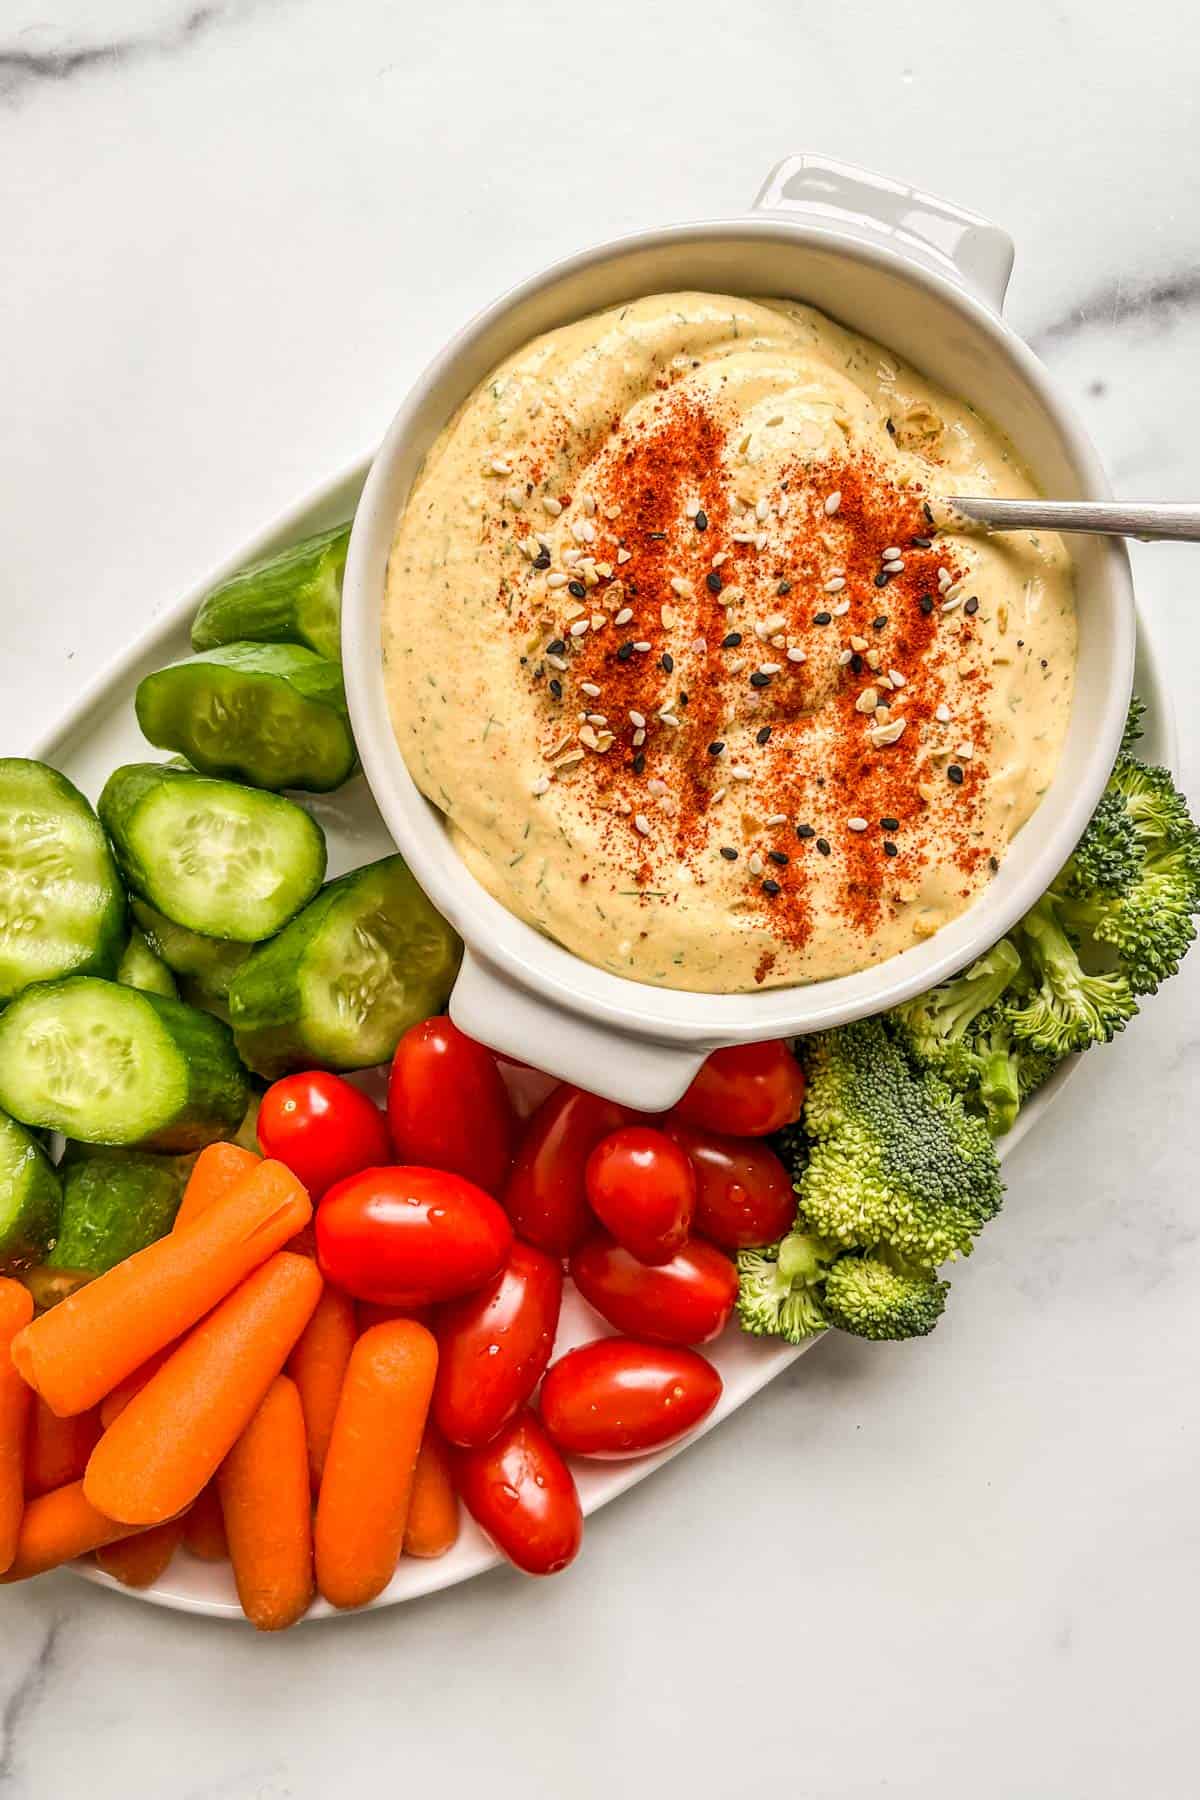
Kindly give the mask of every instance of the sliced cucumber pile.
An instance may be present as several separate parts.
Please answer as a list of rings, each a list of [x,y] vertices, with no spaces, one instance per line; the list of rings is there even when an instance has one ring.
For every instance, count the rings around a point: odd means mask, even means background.
[[[63,1183],[61,1219],[57,1243],[46,1261],[49,1267],[103,1273],[171,1230],[192,1163],[192,1158],[68,1144],[60,1168]]]
[[[336,660],[340,655],[340,604],[350,524],[346,524],[310,538],[242,570],[207,596],[192,626],[192,645],[197,652],[244,640],[305,645],[323,657]]]
[[[27,1126],[52,1128],[86,1143],[130,1146],[167,1151],[189,1151],[235,1132],[244,1118],[250,1087],[227,1028],[211,1016],[183,1003],[93,977],[76,977],[27,989],[0,1016],[0,1107]]]
[[[400,855],[394,855],[328,883],[316,899],[270,943],[255,950],[234,979],[229,996],[230,1015],[239,1052],[251,1068],[267,1078],[313,1064],[336,1070],[358,1069],[387,1061],[406,1028],[440,1009],[451,987],[461,955],[460,941],[422,893]]]
[[[125,900],[108,842],[92,807],[68,779],[43,763],[17,758],[0,759],[0,1006],[30,984],[74,973],[114,974],[125,939]]]
[[[325,873],[326,851],[323,834],[310,816],[291,800],[167,765],[135,763],[116,770],[106,783],[98,808],[130,888],[173,922],[209,936],[253,943],[272,936],[316,893]]]
[[[191,1003],[205,1006],[224,1005],[233,977],[251,952],[251,946],[204,935],[174,923],[136,895],[131,901],[131,911],[151,951],[184,984],[185,996]]]
[[[287,787],[321,793],[338,787],[352,774],[356,759],[339,664],[296,644],[237,643],[207,651],[145,677],[137,689],[135,705],[140,728],[152,744],[181,753],[200,772],[276,791]]]
[[[62,1200],[60,1177],[48,1155],[30,1132],[12,1118],[0,1112],[0,1272],[8,1273],[42,1263],[58,1232]]]
[[[151,948],[142,931],[134,925],[117,969],[116,978],[121,984],[170,998],[177,998],[177,986],[170,968]]]

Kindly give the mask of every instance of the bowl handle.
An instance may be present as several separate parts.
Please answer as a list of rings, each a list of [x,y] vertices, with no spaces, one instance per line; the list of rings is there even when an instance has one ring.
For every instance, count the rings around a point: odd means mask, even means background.
[[[997,314],[1002,311],[1015,252],[1009,234],[978,215],[873,172],[802,152],[786,158],[772,170],[755,201],[755,210],[800,215],[815,228],[832,227],[876,246],[884,244],[951,279]]]
[[[452,1020],[462,1031],[491,1048],[638,1111],[661,1112],[678,1101],[704,1061],[707,1049],[654,1042],[557,1009],[552,1002],[509,980],[502,972],[467,949],[448,1005]]]

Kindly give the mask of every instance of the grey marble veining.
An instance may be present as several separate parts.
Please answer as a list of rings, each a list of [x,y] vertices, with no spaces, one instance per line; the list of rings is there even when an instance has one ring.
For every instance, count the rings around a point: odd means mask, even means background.
[[[1200,235],[1194,207],[1200,34],[1184,0],[1145,9],[1014,0],[1003,19],[947,1],[823,12],[770,0],[722,10],[616,0],[600,12],[456,0],[419,12],[376,0],[219,3],[63,0],[47,11],[12,0],[0,22],[0,218],[7,276],[0,288],[1,663],[8,749],[21,749],[120,642],[267,517],[374,440],[407,382],[455,324],[508,283],[567,249],[644,222],[739,210],[781,153],[808,146],[894,173],[998,218],[1019,245],[1010,312],[1080,411],[1120,491],[1132,498],[1196,499],[1200,480],[1194,401],[1200,364]],[[279,1642],[150,1609],[63,1577],[0,1593],[0,1800],[309,1800],[358,1788],[609,1800],[616,1768],[627,1793],[737,1800],[765,1785],[819,1800],[1193,1800],[1194,1602],[1200,1565],[1200,1282],[1199,959],[1082,1073],[1051,1122],[1012,1157],[1006,1210],[955,1278],[947,1318],[928,1342],[892,1349],[829,1341],[694,1450],[595,1519],[576,1569],[548,1584],[497,1574],[398,1612],[304,1629]],[[1177,686],[1185,775],[1195,784],[1200,568],[1193,550],[1134,546],[1139,597]]]

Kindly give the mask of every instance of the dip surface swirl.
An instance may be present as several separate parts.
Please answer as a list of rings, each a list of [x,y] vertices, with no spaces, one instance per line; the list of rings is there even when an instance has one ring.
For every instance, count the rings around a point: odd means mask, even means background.
[[[643,299],[541,336],[508,360],[465,402],[432,449],[398,524],[388,568],[382,647],[392,724],[412,777],[443,814],[466,866],[505,907],[595,965],[645,983],[725,993],[831,977],[869,966],[930,935],[972,903],[1053,778],[1069,719],[1075,667],[1075,614],[1068,561],[1058,538],[1014,533],[991,539],[936,530],[931,496],[955,492],[1027,497],[1036,491],[1006,440],[980,417],[877,345],[804,305],[684,292]]]

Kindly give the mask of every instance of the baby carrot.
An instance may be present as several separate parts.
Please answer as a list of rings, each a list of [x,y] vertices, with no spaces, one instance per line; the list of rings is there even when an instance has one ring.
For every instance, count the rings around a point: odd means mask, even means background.
[[[34,1396],[30,1409],[25,1462],[25,1490],[27,1497],[33,1498],[81,1479],[89,1458],[101,1435],[101,1422],[96,1408],[64,1420],[57,1417],[40,1397]]]
[[[158,1351],[109,1393],[100,1404],[98,1412],[100,1426],[104,1431],[112,1424],[133,1397],[144,1387],[173,1351],[176,1345],[171,1344]]]
[[[313,1596],[312,1512],[304,1416],[296,1383],[281,1375],[272,1384],[254,1416],[221,1465],[217,1480],[238,1595],[246,1618],[260,1631],[286,1629],[304,1615]]]
[[[319,1488],[330,1436],[349,1358],[356,1338],[355,1302],[338,1289],[326,1287],[308,1324],[289,1360],[288,1371],[299,1391],[307,1435],[307,1452],[313,1492]]]
[[[317,1585],[323,1596],[339,1609],[364,1605],[385,1589],[392,1576],[402,1547],[416,1461],[429,1407],[437,1361],[436,1340],[422,1324],[400,1320],[372,1327],[357,1341],[350,1359],[332,1433],[316,1512],[315,1537]]]
[[[228,1544],[216,1479],[215,1477],[201,1491],[193,1505],[184,1516],[183,1529],[183,1545],[194,1556],[204,1561],[220,1562],[228,1559]]]
[[[388,1323],[400,1319],[415,1321],[432,1328],[434,1308],[428,1305],[399,1306],[360,1300],[357,1304],[358,1329],[361,1334],[379,1323]]]
[[[11,1362],[10,1346],[13,1336],[31,1321],[33,1314],[33,1300],[27,1289],[15,1281],[0,1278],[0,1572],[8,1568],[16,1552],[24,1501],[27,1420],[31,1398],[30,1391]]]
[[[206,1211],[249,1174],[261,1159],[252,1152],[232,1143],[219,1142],[208,1145],[200,1151],[188,1180],[174,1222],[173,1230],[179,1230]]]
[[[95,1551],[95,1561],[102,1570],[126,1586],[136,1590],[151,1587],[165,1572],[183,1536],[184,1518],[177,1518],[100,1547]]]
[[[188,1225],[165,1236],[102,1275],[21,1330],[13,1340],[12,1358],[23,1376],[61,1417],[78,1413],[95,1404],[150,1357],[205,1315],[306,1222],[312,1210],[305,1190],[281,1163],[265,1161]]]
[[[136,1532],[140,1527],[115,1521],[99,1512],[85,1497],[82,1482],[74,1482],[29,1501],[24,1511],[14,1559],[0,1582],[14,1582],[35,1576]]]
[[[403,1543],[404,1554],[424,1558],[436,1558],[446,1553],[456,1542],[459,1530],[459,1507],[450,1472],[449,1461],[444,1442],[430,1422],[426,1427],[415,1469]]]
[[[89,1501],[110,1517],[138,1524],[157,1524],[176,1515],[195,1500],[253,1416],[311,1316],[322,1290],[321,1276],[310,1260],[281,1251],[249,1277],[191,1332],[107,1430],[89,1461],[84,1484]]]

